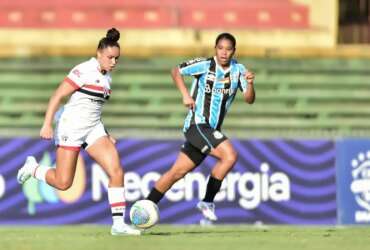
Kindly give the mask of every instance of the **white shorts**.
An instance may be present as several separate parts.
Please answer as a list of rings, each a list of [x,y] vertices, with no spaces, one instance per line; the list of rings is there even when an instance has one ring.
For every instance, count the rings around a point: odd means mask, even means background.
[[[108,135],[106,131],[102,122],[98,122],[96,125],[88,127],[77,127],[75,122],[74,126],[63,119],[57,120],[55,131],[54,138],[56,146],[75,151],[79,151],[82,147],[86,149],[90,146],[94,144],[95,141],[101,137]]]

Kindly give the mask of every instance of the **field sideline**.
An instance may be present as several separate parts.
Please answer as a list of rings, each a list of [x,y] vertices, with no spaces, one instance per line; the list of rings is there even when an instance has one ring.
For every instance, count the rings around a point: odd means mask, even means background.
[[[0,226],[0,250],[37,250],[48,249],[57,250],[61,249],[86,250],[104,249],[105,250],[122,249],[149,250],[147,249],[176,250],[182,249],[191,250],[213,250],[228,249],[232,250],[243,249],[294,250],[309,249],[336,250],[340,249],[361,250],[370,249],[370,231],[368,227],[311,227],[289,226],[250,226],[238,225],[220,226],[203,228],[198,226],[179,226],[161,225],[145,232],[143,236],[115,237],[108,235],[109,227],[104,225],[83,225],[79,226],[34,226]]]

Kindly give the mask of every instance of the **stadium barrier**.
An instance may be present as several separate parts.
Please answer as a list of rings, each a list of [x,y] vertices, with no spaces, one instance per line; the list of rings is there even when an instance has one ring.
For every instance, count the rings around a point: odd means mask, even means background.
[[[219,223],[320,224],[337,224],[337,212],[335,177],[335,142],[327,140],[234,140],[233,142],[239,154],[239,159],[232,172],[228,174],[216,199]],[[50,142],[29,138],[1,139],[0,176],[0,224],[65,224],[88,223],[110,223],[110,215],[106,193],[108,178],[101,168],[82,152],[74,182],[70,190],[61,192],[33,179],[20,186],[16,181],[17,170],[22,164],[27,155],[34,155],[43,165],[53,165],[55,161],[54,147]],[[146,196],[154,182],[174,162],[181,144],[180,140],[154,140],[122,139],[116,144],[126,171],[126,193],[129,204]],[[216,160],[208,157],[205,162],[193,172],[175,184],[160,204],[161,214],[161,223],[176,223],[187,224],[198,223],[202,216],[196,211],[195,204],[204,195],[207,177]]]

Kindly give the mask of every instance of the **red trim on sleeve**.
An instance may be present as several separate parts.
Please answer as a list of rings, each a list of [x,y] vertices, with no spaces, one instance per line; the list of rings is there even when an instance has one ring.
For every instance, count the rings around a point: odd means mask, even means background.
[[[65,77],[64,81],[70,84],[75,90],[80,89],[80,86],[77,84],[72,80],[68,77]]]

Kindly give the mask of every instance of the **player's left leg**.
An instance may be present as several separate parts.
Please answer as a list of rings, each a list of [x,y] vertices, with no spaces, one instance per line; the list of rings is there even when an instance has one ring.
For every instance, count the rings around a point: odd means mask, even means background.
[[[18,170],[17,177],[18,182],[22,184],[30,178],[33,177],[40,181],[42,181],[59,190],[67,190],[72,185],[75,173],[76,165],[79,153],[79,147],[75,150],[68,149],[64,147],[58,147],[56,151],[56,167],[40,165],[33,156],[28,156],[24,165]]]
[[[105,135],[95,140],[92,145],[88,145],[86,149],[88,153],[104,170],[108,174],[109,178],[108,193],[108,197],[111,208],[113,224],[111,231],[111,235],[140,235],[140,231],[132,228],[125,224],[124,220],[126,204],[125,198],[124,183],[124,173],[120,163],[119,155],[114,144],[109,138],[109,136]]]
[[[227,139],[221,143],[215,148],[211,150],[210,154],[218,159],[218,161],[214,167],[212,171],[211,176],[219,180],[223,180],[225,177],[233,167],[237,160],[237,153],[229,139]]]
[[[206,193],[204,199],[197,204],[197,207],[202,213],[206,219],[213,221],[217,220],[217,217],[215,213],[215,208],[214,199],[216,195],[219,191],[223,180],[227,174],[233,167],[237,159],[237,154],[232,145],[230,140],[223,136],[221,140],[215,140],[208,136],[209,140],[213,145],[212,149],[210,150],[209,154],[218,159],[218,160],[212,171],[207,184]],[[203,134],[207,136],[207,132]]]

